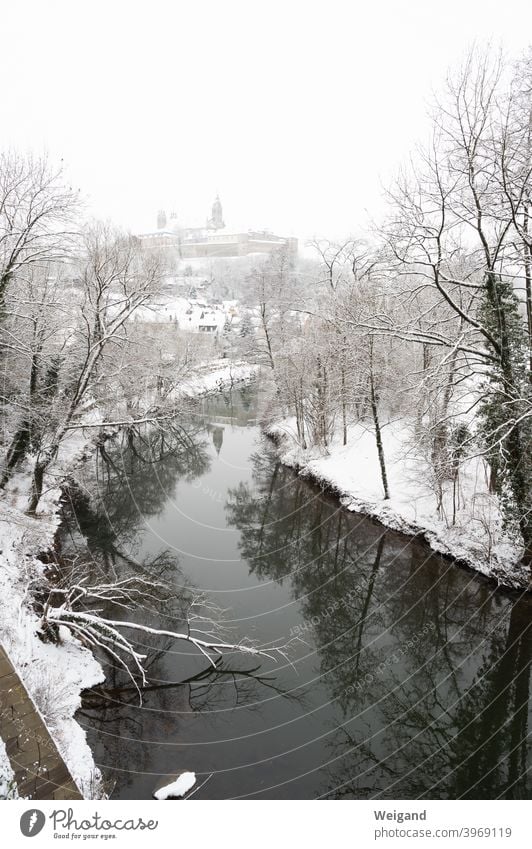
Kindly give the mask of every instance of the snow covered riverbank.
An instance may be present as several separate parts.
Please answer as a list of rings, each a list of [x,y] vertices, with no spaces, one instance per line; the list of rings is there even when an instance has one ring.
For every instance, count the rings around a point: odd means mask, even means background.
[[[43,494],[36,515],[30,517],[26,512],[31,484],[29,465],[15,474],[0,497],[0,639],[47,724],[59,750],[85,798],[99,798],[103,793],[101,775],[96,767],[84,732],[73,716],[80,705],[82,690],[104,681],[104,671],[90,651],[73,638],[66,629],[61,629],[61,644],[44,643],[39,636],[39,620],[31,604],[30,590],[43,579],[47,554],[53,549],[55,537],[61,521],[60,506],[63,481],[91,450],[91,443],[98,430],[93,428],[89,431],[75,430],[63,441],[57,460],[47,472]],[[184,396],[191,397],[221,390],[253,377],[257,368],[251,365],[219,360],[203,364],[180,388]],[[92,425],[95,420],[94,409],[90,419]]]
[[[179,385],[178,393],[189,397],[193,397],[227,389],[235,384],[251,380],[258,372],[258,366],[241,361],[231,361],[227,359],[218,359],[205,364],[196,370],[193,375],[186,379]]]
[[[411,432],[406,422],[390,423],[383,428],[382,435],[391,498],[384,498],[374,433],[361,422],[349,429],[347,446],[336,436],[325,455],[315,449],[305,450],[298,444],[295,419],[289,418],[265,427],[265,432],[277,442],[281,461],[301,474],[338,493],[342,504],[348,509],[373,516],[386,526],[408,534],[423,536],[433,550],[449,556],[507,587],[515,589],[532,589],[529,571],[520,562],[521,548],[504,533],[497,499],[488,490],[483,462],[479,459],[468,461],[460,478],[456,517],[452,523],[452,483],[444,492],[443,509],[438,516],[435,494],[431,488],[429,471],[419,457],[414,456],[411,447]]]
[[[0,800],[19,798],[18,797],[14,780],[14,774],[8,757],[6,752],[4,743],[2,739],[0,739]]]
[[[71,437],[53,470],[53,481],[43,497],[36,516],[28,516],[25,512],[30,482],[29,475],[21,473],[15,476],[0,503],[0,639],[46,723],[64,760],[82,793],[89,798],[100,795],[100,775],[95,765],[83,731],[74,719],[82,690],[104,680],[103,670],[91,653],[65,631],[61,633],[62,642],[58,645],[43,642],[39,636],[39,620],[31,605],[30,591],[42,578],[46,567],[41,557],[53,548],[55,535],[60,524],[61,480],[82,455],[85,447],[81,434]]]

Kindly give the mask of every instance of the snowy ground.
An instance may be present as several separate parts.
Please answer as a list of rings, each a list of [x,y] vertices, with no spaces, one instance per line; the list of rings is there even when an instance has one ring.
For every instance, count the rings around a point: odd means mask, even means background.
[[[0,737],[0,800],[19,798],[18,797],[14,780],[14,775],[2,740]]]
[[[36,517],[25,514],[31,482],[29,470],[20,472],[13,477],[0,500],[0,639],[42,715],[73,777],[87,799],[102,796],[101,776],[95,764],[83,730],[74,718],[83,690],[105,680],[103,670],[90,651],[85,648],[63,628],[61,645],[44,644],[38,637],[39,621],[29,602],[28,589],[31,583],[39,578],[45,567],[38,555],[51,549],[60,521],[61,484],[68,473],[90,449],[90,436],[85,436],[82,431],[73,431],[63,444],[58,459],[47,476],[43,495]],[[256,367],[245,364],[218,360],[201,365],[195,377],[183,383],[182,392],[189,396],[215,391],[252,377]],[[3,746],[0,750],[0,788],[10,779],[10,768],[4,780]],[[91,422],[95,415],[94,409],[90,414]]]
[[[80,704],[81,691],[103,680],[103,671],[90,652],[75,641],[65,631],[63,643],[58,646],[42,642],[37,635],[40,623],[28,600],[28,587],[43,573],[44,565],[37,555],[51,548],[60,521],[59,510],[60,489],[56,487],[47,491],[36,517],[28,517],[20,505],[27,502],[28,482],[27,476],[17,475],[6,495],[7,501],[0,501],[0,639],[47,724],[59,750],[81,791],[88,797],[98,794],[100,775],[96,768],[83,731],[73,717]],[[62,459],[55,470],[55,482],[59,483]],[[79,452],[84,447],[80,439]],[[73,446],[69,444],[69,456]]]
[[[529,587],[530,576],[519,564],[521,549],[503,533],[498,500],[488,491],[483,460],[469,460],[460,476],[459,507],[454,526],[452,522],[452,483],[448,484],[444,499],[444,516],[438,517],[435,495],[430,486],[430,474],[422,459],[412,452],[412,430],[405,421],[386,424],[382,432],[391,499],[384,500],[374,432],[360,423],[350,428],[346,447],[339,437],[334,440],[326,456],[314,450],[302,450],[297,441],[294,419],[287,419],[267,428],[267,432],[278,442],[282,462],[297,469],[299,473],[339,492],[342,502],[348,509],[370,514],[387,526],[411,534],[422,533],[434,550],[451,556],[507,587],[520,588]]]

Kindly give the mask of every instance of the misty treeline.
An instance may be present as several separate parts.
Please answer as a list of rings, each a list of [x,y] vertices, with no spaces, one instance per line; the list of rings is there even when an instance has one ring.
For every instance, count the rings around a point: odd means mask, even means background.
[[[444,92],[432,108],[430,139],[416,150],[388,190],[387,216],[372,228],[370,237],[335,244],[324,239],[313,242],[317,260],[296,268],[282,253],[257,266],[250,277],[250,294],[257,306],[257,355],[272,371],[276,402],[274,413],[292,416],[300,446],[328,451],[332,442],[349,444],[350,428],[357,424],[374,433],[384,498],[393,497],[387,473],[388,463],[382,439],[383,429],[398,423],[410,434],[403,448],[420,461],[425,484],[432,486],[438,515],[452,525],[460,508],[460,474],[473,457],[484,471],[482,485],[489,499],[496,498],[504,519],[504,529],[530,553],[532,547],[530,434],[531,430],[530,345],[532,330],[532,52],[510,68],[493,52],[473,51],[459,72],[449,77]]]
[[[176,415],[177,402],[173,389],[200,357],[201,340],[178,333],[174,325],[137,320],[139,308],[155,303],[168,268],[165,260],[155,252],[141,250],[138,240],[107,223],[86,221],[80,195],[69,186],[61,169],[56,169],[49,160],[11,151],[0,154],[0,353],[2,368],[0,415],[2,420],[1,439],[0,487],[4,490],[17,470],[29,471],[32,478],[27,510],[34,513],[61,447],[73,443],[68,437],[83,427],[88,438],[108,422],[113,427],[145,422],[161,427]]]

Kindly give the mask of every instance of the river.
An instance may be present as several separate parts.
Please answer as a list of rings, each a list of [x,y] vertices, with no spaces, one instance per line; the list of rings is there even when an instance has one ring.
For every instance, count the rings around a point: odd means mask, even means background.
[[[423,542],[386,529],[369,518],[344,510],[335,499],[279,463],[274,448],[256,425],[259,389],[248,386],[202,401],[185,426],[170,434],[146,433],[134,438],[109,440],[83,470],[83,486],[73,487],[62,534],[62,553],[84,559],[95,576],[118,577],[139,569],[155,581],[162,577],[176,590],[172,599],[155,588],[135,618],[158,628],[179,629],[184,600],[197,588],[222,609],[233,641],[246,636],[262,643],[291,643],[287,659],[261,659],[228,653],[215,671],[188,644],[138,635],[138,643],[148,654],[148,684],[140,706],[137,692],[122,670],[105,659],[106,684],[86,693],[77,719],[87,731],[89,744],[115,798],[150,799],[154,788],[183,770],[195,771],[201,786],[194,798],[416,798],[530,798],[528,726],[529,722],[532,598],[501,593],[491,584],[434,553]]]

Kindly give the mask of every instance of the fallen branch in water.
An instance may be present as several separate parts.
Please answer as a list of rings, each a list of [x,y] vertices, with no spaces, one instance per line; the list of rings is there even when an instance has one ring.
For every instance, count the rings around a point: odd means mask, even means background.
[[[58,594],[64,597],[64,602],[58,606],[52,606],[50,599],[44,607],[42,619],[43,629],[49,634],[52,628],[66,627],[72,635],[90,647],[105,652],[125,670],[138,692],[142,702],[141,688],[147,685],[146,671],[143,664],[147,656],[136,651],[132,642],[121,631],[126,630],[188,642],[206,657],[212,667],[216,668],[216,659],[228,652],[236,652],[275,660],[280,657],[288,661],[287,650],[291,644],[259,644],[246,639],[234,643],[224,639],[225,631],[215,615],[222,612],[200,595],[192,597],[185,613],[186,630],[180,632],[155,628],[135,622],[111,619],[102,616],[100,610],[74,610],[74,606],[83,603],[107,601],[127,610],[134,610],[138,602],[146,598],[153,598],[152,590],[158,585],[136,577],[90,586],[83,580],[77,581],[67,588],[53,588],[50,595]],[[201,623],[202,627],[192,627]]]

